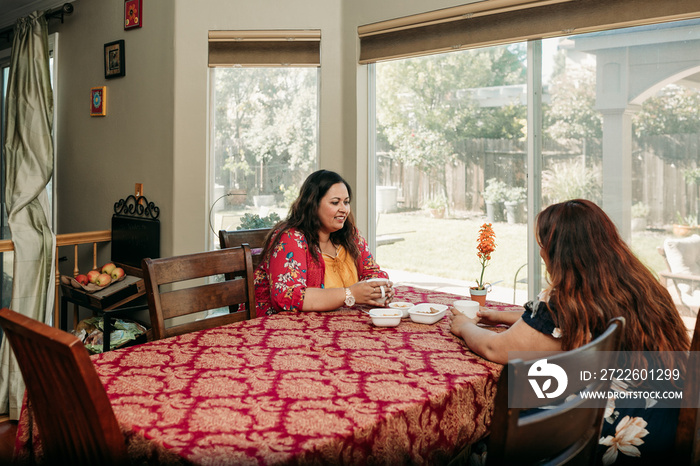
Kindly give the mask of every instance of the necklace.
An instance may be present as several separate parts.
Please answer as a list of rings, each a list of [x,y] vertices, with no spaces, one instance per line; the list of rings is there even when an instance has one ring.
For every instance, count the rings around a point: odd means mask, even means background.
[[[322,244],[320,243],[319,242],[322,254],[332,258],[337,258],[338,252],[338,246],[334,244],[333,244],[330,240]],[[333,254],[322,251],[324,246],[329,244],[329,243],[333,246],[334,250]]]

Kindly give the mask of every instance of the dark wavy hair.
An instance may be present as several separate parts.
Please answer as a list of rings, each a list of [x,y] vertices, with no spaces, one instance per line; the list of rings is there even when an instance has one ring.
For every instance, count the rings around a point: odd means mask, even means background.
[[[350,199],[352,199],[352,190],[349,184],[337,173],[327,170],[318,170],[307,177],[300,189],[299,195],[292,205],[288,217],[274,226],[263,252],[263,257],[267,260],[271,252],[278,243],[280,235],[292,228],[300,230],[304,235],[315,260],[321,261],[318,235],[321,225],[318,213],[321,200],[332,186],[338,183],[342,183],[346,186]],[[335,245],[342,245],[356,262],[361,255],[355,240],[358,233],[352,212],[350,210],[342,229],[331,233],[330,238]]]
[[[584,199],[575,199],[549,206],[536,217],[536,234],[548,274],[550,311],[555,322],[562,332],[562,347],[567,350],[581,346],[603,332],[611,318],[621,316],[625,318],[623,351],[686,351],[689,347],[688,333],[668,291],[634,254],[620,236],[614,223],[596,204]],[[675,366],[672,358],[661,353],[660,357],[665,365]]]

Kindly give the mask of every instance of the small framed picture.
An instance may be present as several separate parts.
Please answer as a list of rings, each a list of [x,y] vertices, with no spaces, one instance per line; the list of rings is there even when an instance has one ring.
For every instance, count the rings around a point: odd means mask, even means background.
[[[106,86],[99,87],[95,87],[91,88],[90,116],[106,116]]]
[[[125,0],[124,28],[125,30],[134,28],[138,28],[142,27],[142,0]]]
[[[125,45],[124,40],[118,40],[104,45],[104,62],[105,78],[108,79],[125,76]]]

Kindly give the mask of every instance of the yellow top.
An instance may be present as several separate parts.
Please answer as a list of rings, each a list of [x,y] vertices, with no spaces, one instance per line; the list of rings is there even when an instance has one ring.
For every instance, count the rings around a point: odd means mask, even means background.
[[[357,269],[355,262],[353,259],[342,246],[337,246],[335,257],[325,253],[322,253],[325,263],[324,288],[334,288],[347,287],[356,283],[359,281]]]

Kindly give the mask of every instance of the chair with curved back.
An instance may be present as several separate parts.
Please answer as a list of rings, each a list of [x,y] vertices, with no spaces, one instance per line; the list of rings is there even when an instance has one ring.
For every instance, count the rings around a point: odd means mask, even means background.
[[[265,246],[267,238],[271,230],[270,228],[259,228],[261,229],[238,230],[219,230],[220,248],[222,249],[241,246],[243,244],[248,244],[251,249],[253,260],[253,268],[257,268],[262,259],[262,250]]]
[[[593,371],[597,368],[614,367],[614,352],[619,350],[624,326],[624,318],[619,317],[611,320],[605,332],[590,343],[571,351],[561,352],[546,357],[546,363],[570,369],[566,389],[562,396],[570,395],[566,401],[556,405],[550,398],[540,399],[525,381],[529,379],[529,369],[543,359],[528,360],[514,359],[509,361],[498,381],[494,412],[487,449],[487,465],[516,464],[561,464],[572,461],[578,464],[594,464],[607,400],[585,398],[579,392],[608,392],[611,381],[593,377],[587,381],[571,376],[584,368]],[[513,383],[518,382],[519,389],[509,389],[509,380]],[[547,405],[547,409],[531,409]]]
[[[152,338],[155,340],[203,329],[215,327],[256,317],[251,249],[246,245],[239,247],[157,259],[143,259],[142,264],[152,326]],[[226,314],[178,324],[171,323],[166,329],[165,322],[175,318],[227,307],[233,311]],[[177,285],[177,289],[166,290],[163,285]],[[203,283],[198,279],[209,279],[207,283]],[[224,275],[224,280],[219,279],[218,275]],[[228,279],[229,276],[237,276],[233,279]],[[240,309],[242,303],[246,308]]]
[[[82,342],[75,336],[3,307],[0,311],[0,323],[17,360],[25,382],[29,401],[37,426],[43,450],[42,464],[101,465],[119,465],[128,464],[126,444],[103,386]]]

